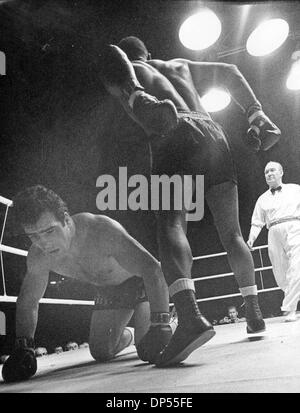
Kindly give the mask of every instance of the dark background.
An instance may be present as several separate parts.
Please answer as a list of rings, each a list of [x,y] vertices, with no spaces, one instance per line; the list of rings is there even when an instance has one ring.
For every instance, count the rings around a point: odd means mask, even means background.
[[[99,213],[96,207],[96,178],[102,174],[113,174],[117,179],[119,166],[128,166],[128,175],[138,173],[149,174],[149,154],[142,130],[125,115],[120,107],[104,92],[95,62],[103,44],[116,43],[124,36],[133,35],[140,37],[146,44],[153,58],[168,59],[179,57],[204,61],[219,61],[236,64],[248,80],[266,112],[282,131],[282,140],[267,153],[252,154],[241,142],[248,126],[245,117],[233,102],[224,110],[212,116],[223,125],[229,136],[238,173],[239,186],[240,220],[244,238],[248,236],[252,211],[257,198],[266,188],[263,172],[265,164],[270,160],[282,162],[285,170],[284,182],[300,183],[300,131],[300,93],[286,89],[285,82],[291,65],[290,56],[297,46],[300,28],[300,2],[256,2],[245,12],[246,3],[214,2],[202,2],[217,13],[222,23],[222,33],[217,43],[206,51],[194,52],[183,48],[178,37],[178,30],[185,18],[197,11],[201,3],[196,1],[120,0],[38,1],[7,1],[0,4],[0,49],[5,53],[7,61],[7,75],[0,77],[1,108],[0,113],[0,194],[11,199],[20,189],[39,183],[51,188],[66,201],[72,214],[85,211]],[[290,35],[284,44],[269,56],[253,57],[245,51],[230,53],[233,49],[245,46],[248,35],[266,17],[285,17],[290,26]],[[152,212],[106,211],[106,214],[120,221],[130,233],[156,256],[155,221]],[[188,233],[194,256],[223,251],[208,209],[201,223],[190,223]],[[7,294],[17,295],[24,273],[24,259],[4,253]],[[46,296],[61,298],[93,298],[93,288],[65,280],[57,286],[48,288]],[[198,291],[198,297],[237,292],[236,282],[226,278]],[[268,315],[279,312],[281,293],[263,294],[263,312]],[[228,300],[202,303],[210,319],[224,317]],[[9,218],[3,244],[28,249],[28,241],[13,234],[13,226]],[[195,265],[194,276],[209,275],[203,263]],[[214,273],[228,272],[227,263],[215,263]],[[266,244],[266,231],[263,230],[256,244]],[[242,300],[238,298],[230,300],[240,306]],[[50,279],[61,280],[56,274]],[[4,208],[0,207],[2,219]]]

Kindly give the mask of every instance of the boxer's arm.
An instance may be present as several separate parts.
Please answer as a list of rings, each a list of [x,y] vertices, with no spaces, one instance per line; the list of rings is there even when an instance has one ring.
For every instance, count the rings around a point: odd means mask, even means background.
[[[27,380],[37,372],[37,363],[34,348],[34,337],[38,316],[38,306],[39,300],[43,295],[48,282],[49,272],[47,273],[44,266],[33,258],[30,249],[27,259],[27,272],[25,276],[17,302],[16,319],[16,338],[15,347],[10,356],[6,361],[2,370],[2,376],[5,382],[10,383]]]
[[[27,258],[27,271],[17,300],[16,311],[16,337],[25,337],[33,340],[38,320],[38,315],[39,301],[43,296],[47,287],[49,278],[49,270],[42,260],[41,261],[37,260],[29,254]]]
[[[168,313],[169,311],[169,297],[168,288],[163,275],[159,262],[137,241],[131,236],[127,232],[120,224],[112,220],[105,230],[105,238],[106,242],[105,247],[105,252],[115,258],[122,267],[133,275],[139,275],[143,277],[146,291],[150,304],[151,312]],[[104,234],[102,230],[102,237]]]
[[[160,101],[154,96],[145,93],[144,88],[139,82],[136,76],[135,69],[125,53],[117,46],[113,45],[108,45],[103,49],[100,73],[105,87],[112,96],[116,97],[125,110],[144,130],[148,135],[157,134],[159,135],[167,133],[176,126],[178,121],[176,108],[174,104],[171,100],[167,99]]]
[[[221,63],[199,62],[187,61],[196,89],[200,88],[203,84],[218,85],[222,86],[228,90],[234,100],[244,113],[254,104],[260,104],[248,82],[240,71],[236,65]]]
[[[236,65],[221,63],[196,62],[188,61],[189,68],[197,91],[203,81],[211,84],[223,86],[230,94],[235,102],[246,115],[250,127],[243,138],[246,144],[252,151],[257,152],[260,150],[267,151],[279,141],[281,135],[281,131],[270,119],[263,111],[261,105],[249,84]]]

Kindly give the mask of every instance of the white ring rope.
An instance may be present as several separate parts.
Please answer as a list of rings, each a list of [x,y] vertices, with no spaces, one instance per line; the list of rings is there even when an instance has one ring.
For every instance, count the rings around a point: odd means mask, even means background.
[[[222,253],[218,253],[206,255],[195,257],[193,257],[193,261],[195,261],[203,259],[212,258],[220,256],[224,256],[227,255],[227,252],[220,252]],[[261,245],[263,246],[258,246],[253,248],[253,250],[261,249],[266,248],[269,246],[267,245]]]
[[[202,276],[197,278],[193,278],[193,281],[199,281],[211,279],[226,277],[235,275],[234,274],[233,272],[228,272],[230,273],[225,273],[213,275],[207,276]],[[272,269],[272,266],[265,266],[267,267],[263,267],[257,268],[254,270],[255,272],[264,271],[271,269]]]
[[[42,298],[39,302],[39,303],[46,304],[50,304],[71,305],[80,305],[93,306],[95,301],[91,300],[92,301],[86,300],[82,300],[62,299]],[[14,296],[1,296],[0,294],[0,302],[12,303],[16,302],[18,297]]]
[[[12,202],[13,204],[12,200],[8,199],[4,197],[0,196],[0,203],[1,203],[9,207],[12,206]]]
[[[4,245],[2,242],[6,221],[8,209],[12,205],[12,201],[4,197],[0,196],[0,203],[6,205],[6,212],[2,230],[0,246],[0,252],[2,275],[4,294],[2,297],[0,294],[0,302],[16,302],[17,297],[13,296],[7,296],[6,293],[4,271],[2,252],[6,252],[22,256],[27,256],[28,252],[24,250]],[[76,305],[94,305],[94,301],[64,299],[42,298],[39,303],[46,304],[53,304]],[[194,282],[202,281],[233,276],[233,272],[219,274],[199,277],[193,279]],[[263,245],[252,248],[254,250],[259,250],[260,255],[261,267],[255,269],[255,272],[259,272],[271,270],[273,266],[264,266],[261,251],[269,246],[267,245]],[[197,299],[197,302],[209,301],[223,299],[225,298],[241,296],[241,293],[234,293],[220,296],[216,296],[199,299]],[[218,253],[194,257],[192,261],[196,261],[209,258],[213,258],[227,255],[227,252]],[[259,293],[280,290],[280,287],[264,288],[258,291]],[[262,280],[262,273],[261,278]]]
[[[3,244],[0,244],[0,251],[11,253],[16,255],[27,256],[28,254],[28,252],[24,250],[12,247],[7,246]]]

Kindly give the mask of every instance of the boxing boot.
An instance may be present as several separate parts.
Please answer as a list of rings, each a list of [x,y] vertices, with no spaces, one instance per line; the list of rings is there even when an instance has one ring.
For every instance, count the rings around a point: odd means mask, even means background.
[[[263,318],[259,305],[258,300],[258,296],[256,295],[248,295],[244,297],[245,305],[245,314],[247,325],[247,333],[252,334],[258,333],[264,331],[265,331],[266,327]]]
[[[211,339],[215,334],[215,330],[209,321],[201,314],[196,301],[194,290],[184,290],[175,294],[173,297],[178,316],[178,325],[167,347],[160,353],[155,362],[156,366],[163,367],[174,365],[179,363],[186,359],[191,353]]]

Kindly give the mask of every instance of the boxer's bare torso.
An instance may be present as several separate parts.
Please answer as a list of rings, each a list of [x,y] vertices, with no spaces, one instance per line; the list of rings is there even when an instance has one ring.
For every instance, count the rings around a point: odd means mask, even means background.
[[[111,285],[117,285],[134,275],[140,275],[131,273],[124,268],[113,255],[112,251],[117,249],[116,238],[116,234],[121,228],[118,223],[105,216],[82,213],[73,216],[70,231],[70,236],[65,245],[60,239],[60,225],[52,214],[45,214],[33,228],[27,228],[30,238],[34,238],[41,232],[46,239],[44,247],[33,244],[29,252],[28,263],[29,261],[28,271],[34,272],[39,276],[52,271],[61,275],[100,286]]]
[[[147,60],[146,54],[141,55],[137,59],[130,62],[125,52],[117,46],[111,45],[113,53],[112,61],[116,66],[112,64],[113,72],[112,76],[108,73],[104,82],[109,93],[117,98],[128,114],[132,118],[143,127],[143,122],[134,115],[130,101],[133,90],[142,86],[148,94],[154,96],[159,100],[169,99],[174,103],[178,110],[189,111],[196,111],[202,113],[206,117],[210,117],[203,105],[201,101],[201,96],[214,86],[225,90],[229,92],[234,101],[244,113],[257,100],[255,95],[245,78],[235,65],[218,62],[202,62],[179,58],[166,61],[157,59],[153,59]],[[118,80],[114,77],[115,73],[123,72],[124,72],[124,77],[123,81]],[[147,134],[147,128],[144,128]]]
[[[172,100],[178,109],[202,112],[208,116],[200,100],[199,94],[195,86],[190,68],[187,60],[183,59],[177,59],[165,61],[155,59],[146,61],[138,60],[132,61],[137,77],[141,84],[145,87],[147,92],[155,96],[159,99],[164,99],[168,98]]]
[[[100,286],[111,285],[118,285],[133,275],[120,266],[120,264],[111,256],[105,256],[99,254],[97,258],[88,251],[81,251],[81,254],[77,256],[67,257],[63,258],[60,262],[54,264],[51,270],[61,275]]]

